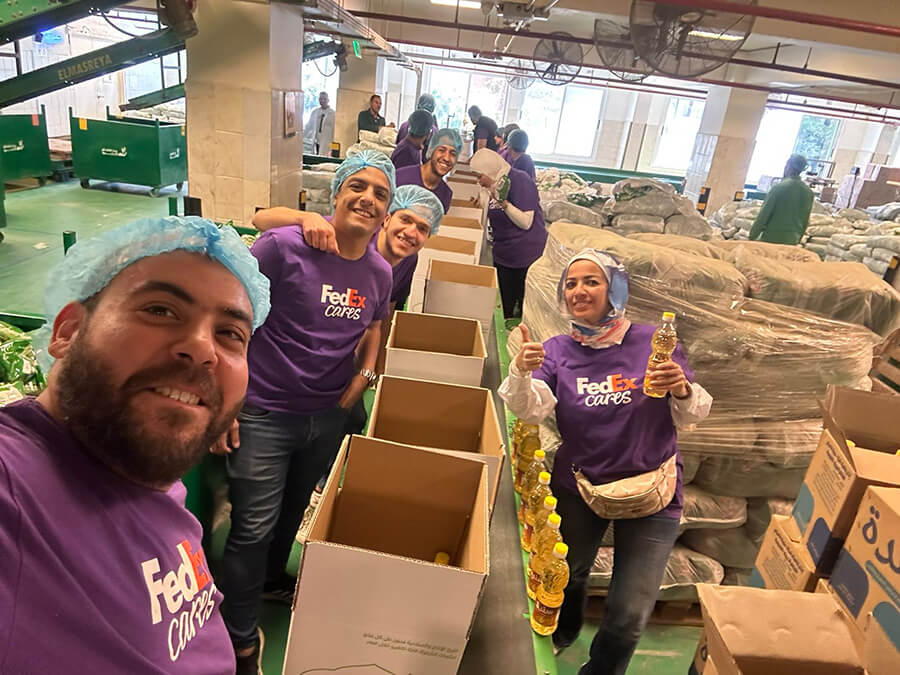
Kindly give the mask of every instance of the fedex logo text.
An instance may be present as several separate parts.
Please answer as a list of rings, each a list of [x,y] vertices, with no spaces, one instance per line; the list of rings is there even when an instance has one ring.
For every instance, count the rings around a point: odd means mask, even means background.
[[[328,317],[338,317],[347,318],[353,320],[358,320],[361,315],[361,310],[365,308],[366,297],[359,294],[357,289],[349,288],[344,292],[335,291],[331,285],[323,283],[320,303],[326,305],[324,315]]]
[[[595,407],[603,405],[612,405],[629,404],[632,400],[631,390],[640,389],[636,382],[637,378],[626,378],[619,374],[610,375],[602,382],[592,382],[588,377],[579,377],[575,379],[578,396],[585,396],[584,404],[588,407]]]

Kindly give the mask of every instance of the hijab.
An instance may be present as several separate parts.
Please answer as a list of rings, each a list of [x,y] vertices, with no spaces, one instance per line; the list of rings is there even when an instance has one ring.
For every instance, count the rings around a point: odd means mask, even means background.
[[[591,348],[602,349],[621,344],[631,323],[625,316],[625,307],[627,303],[629,292],[628,274],[624,267],[611,255],[596,249],[586,248],[569,259],[561,275],[557,291],[558,306],[564,318],[570,321],[570,336],[577,342]],[[576,320],[569,311],[565,299],[565,282],[570,266],[578,260],[587,260],[596,264],[602,271],[608,282],[608,301],[613,309],[596,325],[592,325]]]
[[[470,167],[473,172],[486,175],[494,181],[494,185],[489,191],[491,197],[498,201],[506,201],[509,192],[510,184],[508,175],[511,169],[510,164],[496,152],[487,148],[483,148],[476,151],[470,159]],[[486,192],[486,187],[481,189]]]

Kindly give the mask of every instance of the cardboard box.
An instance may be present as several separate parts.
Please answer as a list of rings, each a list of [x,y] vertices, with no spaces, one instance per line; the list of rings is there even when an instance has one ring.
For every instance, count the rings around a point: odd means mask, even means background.
[[[436,260],[431,260],[426,283],[423,311],[427,313],[474,319],[480,321],[483,335],[488,342],[498,296],[498,284],[496,270],[492,267],[462,264]]]
[[[709,673],[708,666],[709,662],[708,655],[708,638],[704,629],[700,636],[692,664],[692,668],[689,675],[706,675]]]
[[[476,246],[475,253],[475,263],[480,262],[482,246],[485,238],[485,231],[479,218],[462,217],[445,215],[442,220],[440,226],[440,236],[446,236],[458,239],[462,239],[474,242]]]
[[[894,653],[895,673],[900,673],[900,488],[873,487],[867,489],[861,502],[859,512],[836,563],[830,583],[834,593],[853,618],[859,629],[865,634],[867,643],[874,634],[875,640],[891,645]]]
[[[489,572],[487,483],[485,467],[480,462],[427,452],[407,446],[356,436],[346,438],[331,472],[302,555],[283,670],[283,674],[346,672],[424,673],[450,675],[456,674]],[[451,564],[445,567],[431,562],[438,551],[450,552]]]
[[[432,259],[465,264],[475,264],[476,260],[475,253],[476,247],[473,241],[440,235],[436,235],[428,238],[423,248],[419,251],[417,264],[413,274],[413,279],[407,306],[409,311],[421,312],[423,307],[426,280]]]
[[[385,375],[473,386],[481,386],[486,350],[479,323],[475,320],[404,312],[395,312],[386,347]]]
[[[502,432],[491,392],[481,388],[386,376],[379,379],[368,427],[368,436],[375,438],[411,445],[455,456],[477,459],[487,464],[491,511],[495,502],[505,455]]]
[[[900,486],[900,457],[894,455],[900,443],[900,397],[889,394],[880,394],[830,386],[822,404],[824,431],[793,508],[793,517],[800,531],[803,544],[808,549],[819,575],[827,575],[833,566],[845,537],[849,531],[863,494],[869,485]],[[849,447],[846,440],[852,440],[858,447]]]
[[[723,675],[863,675],[864,671],[847,627],[832,598],[820,594],[698,584],[697,588],[708,641],[709,660],[714,661],[717,671]]]
[[[453,199],[466,200],[473,198],[478,199],[481,193],[481,189],[476,180],[465,180],[457,178],[452,178],[447,181],[448,186],[452,189]]]
[[[462,204],[456,205],[457,200],[451,200],[451,205],[446,215],[454,217],[468,218],[476,220],[484,226],[486,211],[481,207],[466,200],[460,200]]]
[[[800,541],[800,533],[793,519],[788,516],[773,515],[759,551],[749,584],[754,587],[778,590],[788,590],[810,592],[814,590],[818,579],[811,556]]]

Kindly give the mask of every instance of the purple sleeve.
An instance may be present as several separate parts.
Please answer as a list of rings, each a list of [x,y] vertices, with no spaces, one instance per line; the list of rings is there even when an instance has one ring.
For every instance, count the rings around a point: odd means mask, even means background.
[[[550,388],[552,392],[556,395],[557,376],[556,353],[556,341],[551,338],[543,343],[545,350],[545,356],[542,364],[540,368],[532,373],[532,377],[544,381]]]
[[[381,302],[377,307],[372,321],[380,321],[389,318],[390,314],[391,293],[386,293]]]
[[[437,196],[443,205],[444,213],[447,214],[451,205],[452,195],[452,190],[447,183],[441,181],[438,186],[435,192]]]
[[[396,139],[396,143],[399,144],[408,134],[408,122],[403,122],[399,128]]]
[[[257,260],[259,266],[259,270],[268,278],[273,289],[280,279],[281,275],[283,258],[279,249],[276,237],[276,230],[265,232],[256,240],[251,248],[251,253]],[[296,230],[299,235],[300,231],[298,227]]]
[[[689,364],[681,343],[678,343],[672,357],[673,361],[682,367],[686,377],[689,382],[694,382],[695,378],[695,374]]]
[[[540,199],[536,184],[525,172],[519,169],[511,169],[510,173],[511,187],[508,199],[514,206],[524,212],[538,210],[540,205]]]
[[[0,639],[0,663],[4,663],[8,651],[11,647],[6,637],[11,635],[15,604],[17,599],[22,560],[20,545],[22,518],[20,509],[15,500],[9,474],[4,463],[0,459],[0,523],[4,523],[0,530],[0,560],[2,560],[3,572],[0,576],[0,607],[5,608],[0,614],[0,636],[5,636]]]
[[[536,173],[535,166],[531,157],[527,155],[523,155],[520,159],[518,168],[526,173],[530,176],[532,180],[536,180]]]
[[[488,129],[483,126],[477,126],[474,130],[474,138],[477,140],[488,139],[490,135]]]

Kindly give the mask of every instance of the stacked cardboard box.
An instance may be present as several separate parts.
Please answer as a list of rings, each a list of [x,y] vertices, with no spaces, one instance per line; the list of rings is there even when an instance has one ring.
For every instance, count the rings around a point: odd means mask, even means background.
[[[423,311],[427,313],[473,319],[479,321],[483,337],[486,343],[490,338],[494,312],[497,304],[498,286],[496,270],[492,267],[464,264],[440,260],[432,260],[427,273]]]

